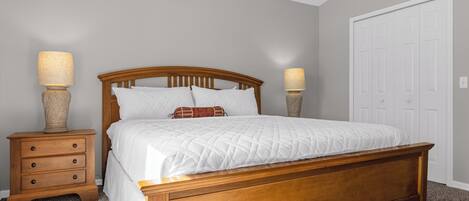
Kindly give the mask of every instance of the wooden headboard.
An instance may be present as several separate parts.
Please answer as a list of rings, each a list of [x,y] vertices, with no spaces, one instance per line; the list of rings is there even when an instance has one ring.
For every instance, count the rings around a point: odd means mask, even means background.
[[[106,132],[112,123],[120,120],[119,112],[119,108],[116,97],[112,93],[112,87],[120,87],[129,88],[136,85],[136,80],[151,78],[167,78],[167,87],[178,87],[191,86],[193,85],[206,88],[216,89],[215,84],[215,80],[221,80],[233,82],[241,89],[254,88],[259,112],[261,114],[261,87],[263,81],[249,76],[233,72],[218,69],[199,67],[172,66],[166,66],[164,67],[151,67],[132,69],[113,72],[102,74],[98,76],[102,83],[102,169],[102,175],[104,179],[107,162],[108,153],[111,149],[111,142]]]

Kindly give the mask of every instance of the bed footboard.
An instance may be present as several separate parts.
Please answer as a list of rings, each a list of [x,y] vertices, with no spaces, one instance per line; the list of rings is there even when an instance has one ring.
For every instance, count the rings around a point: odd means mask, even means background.
[[[162,182],[146,181],[139,182],[141,189],[148,201],[238,201],[254,200],[259,201],[302,201],[306,200],[325,201],[422,201],[426,201],[428,152],[434,144],[422,143],[412,145],[341,155],[326,157],[303,161],[261,166],[225,171],[174,178],[169,178]]]

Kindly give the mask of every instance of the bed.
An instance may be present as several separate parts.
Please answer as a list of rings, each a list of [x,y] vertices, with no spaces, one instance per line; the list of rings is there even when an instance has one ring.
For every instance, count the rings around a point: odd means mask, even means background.
[[[192,201],[228,200],[232,201],[251,200],[269,200],[273,201],[288,200],[348,200],[352,201],[375,200],[391,201],[398,200],[426,200],[426,194],[428,151],[432,148],[433,144],[425,143],[407,145],[408,139],[397,130],[391,127],[358,123],[292,118],[262,115],[252,116],[173,120],[119,120],[119,107],[116,98],[112,93],[112,87],[120,87],[129,88],[136,85],[137,80],[151,78],[167,78],[167,87],[196,86],[215,89],[216,79],[236,83],[239,89],[254,88],[259,113],[261,113],[261,86],[263,82],[255,78],[237,73],[211,68],[189,67],[150,67],[120,71],[99,75],[103,89],[103,127],[102,152],[103,176],[105,176],[105,191],[111,200]],[[202,125],[212,125],[208,129]]]

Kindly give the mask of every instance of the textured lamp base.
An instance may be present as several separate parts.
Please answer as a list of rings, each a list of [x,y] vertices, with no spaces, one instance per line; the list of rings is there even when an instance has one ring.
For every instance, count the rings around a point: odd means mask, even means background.
[[[71,99],[71,95],[65,87],[47,87],[47,91],[43,92],[42,97],[43,104],[45,113],[45,117],[46,127],[44,131],[46,133],[60,133],[68,131],[67,125],[67,121],[70,101]]]
[[[302,103],[303,97],[301,91],[289,91],[286,98],[288,114],[289,117],[300,117],[301,115]]]

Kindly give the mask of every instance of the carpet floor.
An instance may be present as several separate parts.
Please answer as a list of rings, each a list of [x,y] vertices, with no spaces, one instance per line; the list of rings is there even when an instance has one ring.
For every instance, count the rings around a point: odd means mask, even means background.
[[[445,185],[429,182],[428,187],[428,201],[469,201],[469,192],[456,189],[450,188]],[[60,197],[45,199],[37,200],[40,201],[80,201],[79,197],[75,196],[64,196]],[[100,197],[99,201],[108,201],[107,197],[104,194],[100,189]],[[0,201],[7,201],[4,199]]]

